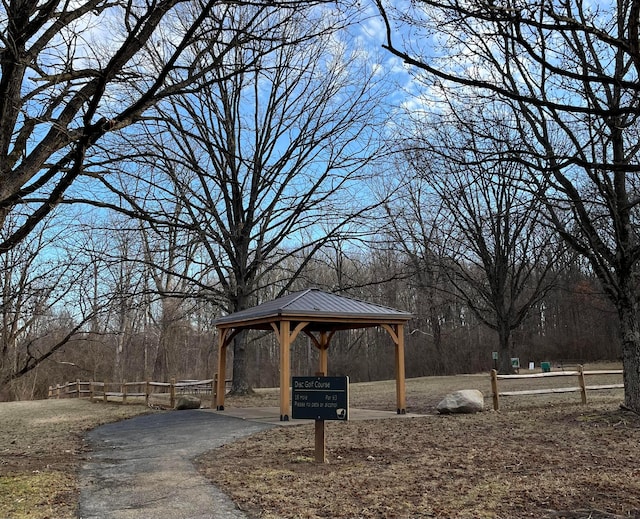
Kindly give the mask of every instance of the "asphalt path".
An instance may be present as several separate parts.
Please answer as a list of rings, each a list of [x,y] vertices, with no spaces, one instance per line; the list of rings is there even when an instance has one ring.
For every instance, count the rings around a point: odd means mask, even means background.
[[[270,424],[254,422],[201,410],[183,410],[141,416],[96,428],[86,436],[92,452],[80,471],[81,488],[79,510],[79,519],[249,519],[228,497],[198,473],[193,463],[194,457],[237,439],[274,426]]]

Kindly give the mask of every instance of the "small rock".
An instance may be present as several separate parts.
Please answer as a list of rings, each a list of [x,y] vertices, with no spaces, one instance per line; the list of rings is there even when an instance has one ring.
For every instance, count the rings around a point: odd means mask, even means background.
[[[484,398],[482,392],[474,389],[472,390],[461,390],[448,394],[437,406],[437,411],[442,414],[455,413],[472,413],[479,412],[484,410]]]

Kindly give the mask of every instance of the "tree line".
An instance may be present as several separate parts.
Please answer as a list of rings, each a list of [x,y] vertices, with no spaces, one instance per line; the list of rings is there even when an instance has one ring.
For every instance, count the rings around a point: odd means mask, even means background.
[[[2,263],[0,386],[6,398],[40,394],[53,378],[210,378],[215,354],[214,319],[309,285],[413,312],[407,335],[407,371],[410,376],[487,370],[497,350],[500,371],[511,370],[511,360],[623,358],[626,406],[640,410],[640,341],[637,306],[637,120],[638,6],[633,0],[597,7],[576,2],[416,2],[410,11],[397,11],[393,5],[306,1],[224,4],[196,0],[41,2],[10,1],[1,6],[2,32],[0,55],[0,256]],[[361,380],[390,377],[390,350],[377,330],[346,332],[332,342],[331,369]],[[277,350],[272,336],[239,333],[233,344],[233,391],[244,392],[277,380]],[[385,59],[373,62],[361,29],[374,18],[386,28]],[[313,352],[303,343],[294,346],[292,367],[304,372],[314,365]],[[398,99],[394,72],[402,60],[411,73],[410,92]]]
[[[197,287],[185,282],[179,292],[163,293],[157,289],[160,267],[149,262],[148,238],[143,230],[134,231],[115,224],[110,228],[75,230],[67,254],[43,265],[27,261],[30,255],[19,246],[4,258],[15,258],[12,271],[24,284],[13,288],[22,306],[8,291],[3,302],[3,321],[17,332],[5,335],[6,359],[15,374],[29,365],[31,358],[54,351],[47,360],[5,384],[4,398],[44,397],[48,386],[66,380],[154,380],[211,378],[217,366],[217,345],[214,321],[225,312],[217,303],[190,295]],[[326,248],[310,262],[304,255],[290,257],[285,269],[271,269],[267,286],[255,294],[255,302],[265,302],[279,295],[278,280],[287,280],[291,271],[299,272],[288,290],[300,290],[312,286],[363,300],[409,311],[413,314],[406,331],[406,368],[408,377],[478,372],[494,367],[492,353],[499,348],[498,336],[456,292],[445,271],[450,267],[451,257],[430,255],[430,264],[418,264],[415,256],[401,251],[392,233],[365,248],[345,243]],[[555,283],[512,332],[506,352],[499,356],[518,357],[523,365],[545,361],[579,362],[620,358],[615,309],[601,291],[598,281],[586,266],[567,253],[557,259]],[[333,338],[330,356],[330,373],[349,375],[354,382],[393,378],[393,348],[383,330],[371,329],[340,332]],[[246,337],[247,375],[251,387],[275,387],[279,379],[279,345],[273,334],[253,331]],[[297,339],[292,348],[292,372],[304,374],[313,373],[318,361],[316,350],[303,339]],[[173,241],[165,245],[167,253],[181,254]],[[30,244],[36,257],[41,252],[39,242]],[[82,307],[84,320],[75,312]]]

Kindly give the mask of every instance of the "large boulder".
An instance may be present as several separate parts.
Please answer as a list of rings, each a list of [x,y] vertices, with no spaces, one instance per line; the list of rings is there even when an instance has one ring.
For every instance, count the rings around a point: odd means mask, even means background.
[[[182,395],[177,398],[175,408],[177,410],[195,409],[199,409],[201,405],[201,399],[193,395]]]
[[[476,413],[484,410],[484,399],[483,394],[478,390],[473,389],[469,390],[461,390],[448,394],[437,406],[437,411],[442,414],[455,413]]]

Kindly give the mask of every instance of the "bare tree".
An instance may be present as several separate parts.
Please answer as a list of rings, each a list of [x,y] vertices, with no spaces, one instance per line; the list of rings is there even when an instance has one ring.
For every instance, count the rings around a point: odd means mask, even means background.
[[[557,273],[554,268],[559,250],[547,229],[540,225],[542,204],[539,199],[531,195],[525,197],[522,190],[523,174],[504,167],[487,165],[487,169],[482,168],[461,172],[438,174],[428,173],[428,182],[439,194],[447,210],[445,218],[450,222],[452,232],[447,248],[451,262],[445,272],[457,295],[481,322],[497,333],[498,367],[503,374],[511,372],[512,345],[510,339],[512,331],[519,327],[529,313],[546,295],[552,286]]]
[[[231,31],[224,21],[232,6],[209,0],[171,0],[129,1],[85,0],[76,2],[11,0],[0,4],[0,227],[10,213],[21,223],[0,242],[0,255],[16,246],[63,200],[70,187],[87,170],[86,159],[91,150],[107,134],[124,128],[136,122],[144,112],[159,101],[202,83],[208,71],[219,66],[231,50],[262,35],[252,30],[253,19]],[[204,39],[216,42],[216,52],[209,55],[209,61],[194,63],[198,55],[192,45]]]
[[[146,125],[151,145],[139,154],[147,169],[165,176],[156,181],[155,193],[161,196],[161,186],[186,209],[176,218],[161,211],[145,213],[151,218],[160,218],[194,234],[200,246],[200,266],[208,268],[208,279],[200,282],[200,296],[218,302],[225,312],[234,312],[258,303],[258,293],[271,279],[268,272],[304,250],[307,257],[349,228],[348,224],[362,215],[371,201],[354,199],[352,193],[373,153],[371,146],[377,114],[376,88],[364,66],[358,68],[357,54],[341,42],[327,12],[274,9],[263,21],[265,33],[262,41],[236,48],[218,69],[210,72],[202,81],[213,86],[157,106],[158,119]],[[239,334],[234,343],[233,391],[241,393],[250,390],[244,334]],[[201,60],[208,62],[217,52],[217,42],[203,39]],[[235,18],[241,27],[247,17],[255,18],[257,7],[238,9]],[[139,207],[158,208],[149,199],[132,201]],[[279,290],[285,290],[297,273],[292,271]],[[297,266],[298,273],[304,266],[305,260]]]
[[[163,225],[152,221],[147,223],[141,221],[138,234],[143,246],[143,256],[136,261],[142,261],[150,283],[150,291],[157,297],[158,314],[155,320],[158,331],[158,342],[156,350],[153,371],[153,379],[166,380],[171,376],[175,376],[178,369],[178,359],[185,354],[180,339],[189,325],[188,317],[193,313],[195,301],[184,296],[198,289],[193,280],[202,281],[198,274],[201,270],[197,268],[194,273],[198,244],[193,235],[185,232],[179,226]],[[185,209],[179,198],[173,208],[173,217],[179,219]]]
[[[501,107],[521,136],[518,151],[519,158],[537,171],[531,182],[548,182],[544,197],[551,220],[570,246],[585,256],[617,309],[620,323],[626,406],[640,413],[640,323],[638,316],[638,262],[640,258],[640,242],[638,232],[638,115],[640,111],[640,90],[638,86],[640,55],[638,15],[640,4],[637,0],[619,0],[605,4],[593,4],[577,0],[566,2],[542,1],[524,4],[514,1],[496,2],[422,1],[414,2],[415,10],[400,13],[378,2],[378,6],[387,26],[386,48],[412,66],[437,88],[457,85],[456,91],[464,95],[467,103],[502,102]],[[418,38],[406,38],[401,44],[393,31],[393,21],[399,21],[414,34],[432,34],[431,48],[411,46]]]
[[[418,336],[417,342],[423,344],[427,338],[433,347],[433,353],[429,357],[430,373],[441,375],[448,373],[452,368],[446,358],[450,357],[443,347],[443,324],[445,320],[444,314],[452,297],[445,270],[447,263],[445,247],[446,236],[451,229],[441,216],[442,202],[425,181],[413,175],[414,168],[403,159],[397,162],[396,169],[402,172],[401,185],[396,187],[397,197],[385,205],[388,221],[386,227],[390,240],[389,247],[403,252],[399,257],[403,262],[409,288],[419,299],[419,303],[411,310],[415,318],[410,322],[413,327],[409,334]],[[407,175],[407,165],[412,173]]]
[[[201,369],[201,331],[206,325],[195,326],[204,319],[198,312],[204,312],[204,308],[196,308],[196,301],[187,299],[184,295],[192,292],[194,273],[190,271],[196,259],[193,240],[178,228],[129,218],[121,215],[98,211],[96,217],[82,222],[79,232],[74,233],[78,259],[90,266],[91,278],[83,295],[85,304],[99,310],[86,328],[83,338],[88,353],[94,345],[101,349],[103,358],[111,369],[100,369],[100,376],[115,380],[139,379],[152,377],[156,380],[167,380],[171,377],[191,377],[199,368],[203,378],[208,373]],[[188,340],[195,344],[187,350],[198,354],[185,363]],[[210,332],[207,336],[207,346],[211,343]],[[174,211],[180,211],[180,206],[174,205]]]
[[[529,172],[508,156],[510,137],[508,128],[482,114],[493,135],[493,139],[483,140],[483,133],[474,131],[479,124],[469,112],[455,114],[444,110],[421,119],[416,114],[414,137],[398,144],[412,173],[396,206],[388,211],[397,241],[401,243],[412,268],[413,275],[426,295],[432,314],[429,319],[435,344],[439,345],[441,331],[435,302],[455,295],[474,314],[478,321],[496,332],[499,368],[503,373],[511,372],[512,345],[510,339],[512,331],[520,326],[530,311],[541,302],[553,285],[556,259],[561,251],[554,234],[544,223],[544,205],[528,185]]]
[[[39,226],[38,232],[33,233],[33,239],[20,244],[0,257],[0,391],[11,393],[12,383],[30,372],[76,337],[91,314],[82,312],[80,307],[71,311],[64,306],[77,302],[74,284],[86,276],[86,264],[76,261],[66,248],[65,232],[52,224],[50,218]],[[13,217],[9,217],[0,236],[6,236],[14,231],[9,224]]]

